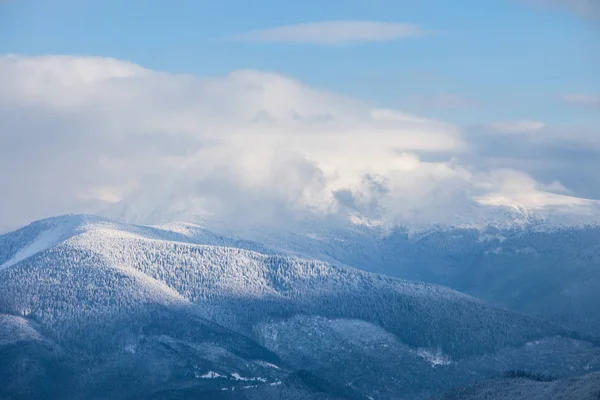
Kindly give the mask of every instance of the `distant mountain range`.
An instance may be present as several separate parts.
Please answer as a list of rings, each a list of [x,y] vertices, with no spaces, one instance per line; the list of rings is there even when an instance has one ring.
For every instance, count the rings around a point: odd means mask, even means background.
[[[596,330],[599,289],[600,230],[595,226],[558,227],[550,230],[526,226],[472,228],[450,227],[414,231],[354,223],[323,228],[307,223],[288,229],[241,225],[236,233],[215,222],[206,224],[174,223],[158,226],[129,225],[89,215],[72,215],[39,221],[0,238],[0,380],[10,383],[0,388],[0,398],[96,398],[399,399],[426,399],[457,387],[501,376],[508,370],[522,370],[559,377],[576,376],[600,370],[600,331]],[[399,277],[446,284],[491,301],[496,305],[436,284],[407,281]]]
[[[551,209],[543,213],[516,207],[478,207],[489,222],[480,224],[388,225],[376,220],[366,220],[354,214],[348,218],[310,219],[268,225],[259,223],[229,222],[207,218],[190,217],[195,223],[184,222],[162,225],[165,229],[180,232],[190,240],[232,247],[238,247],[269,254],[282,254],[320,260],[339,266],[348,266],[399,278],[440,284],[506,307],[559,322],[573,324],[580,329],[600,334],[600,317],[597,312],[600,307],[600,226],[597,221],[600,211],[581,220],[591,205],[585,202],[585,206],[574,206],[572,212],[561,207],[554,212],[563,218],[553,218]],[[503,214],[496,219],[490,217],[490,210]]]

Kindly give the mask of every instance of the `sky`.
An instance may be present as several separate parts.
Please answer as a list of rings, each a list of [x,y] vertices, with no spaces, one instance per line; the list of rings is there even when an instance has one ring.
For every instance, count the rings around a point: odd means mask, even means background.
[[[257,218],[270,219],[293,215],[327,215],[350,209],[370,218],[395,220],[406,215],[426,215],[429,221],[443,220],[449,214],[466,213],[470,204],[519,205],[539,209],[600,201],[600,57],[600,0],[420,0],[345,0],[289,2],[270,0],[175,1],[58,0],[0,0],[0,184],[5,190],[0,199],[0,232],[36,219],[64,213],[119,209],[121,217],[147,223],[175,218],[179,212],[237,218],[252,209]]]

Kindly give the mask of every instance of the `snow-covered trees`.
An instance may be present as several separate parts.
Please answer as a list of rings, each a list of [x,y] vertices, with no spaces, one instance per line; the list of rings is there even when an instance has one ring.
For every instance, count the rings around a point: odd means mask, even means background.
[[[249,387],[263,382],[263,371],[268,384],[279,382],[290,372],[264,372],[270,364],[309,371],[346,390],[373,394],[393,378],[425,391],[429,380],[440,380],[439,389],[507,369],[506,365],[520,369],[524,359],[541,358],[559,372],[564,359],[576,356],[587,364],[569,363],[577,372],[587,367],[596,368],[596,351],[589,349],[590,358],[581,357],[582,338],[546,322],[486,303],[466,295],[438,285],[412,282],[321,261],[292,255],[292,251],[221,236],[193,226],[149,227],[124,225],[93,217],[74,216],[40,222],[0,238],[0,313],[25,324],[20,336],[87,362],[104,373],[114,367],[121,371],[133,368],[163,376],[150,366],[167,358],[168,369],[180,379],[199,379],[210,371],[229,377],[242,376],[256,378]],[[423,262],[421,273],[435,277],[454,278],[473,267],[473,260],[487,260],[494,272],[508,254],[530,261],[538,259],[550,239],[542,232],[504,237],[502,232],[487,232],[491,239],[471,230],[427,233],[417,237],[399,233],[354,243],[352,233],[335,243],[319,237],[319,250],[340,261],[377,259],[384,267],[394,256],[405,272]],[[534,345],[551,337],[559,337],[562,350]],[[407,384],[389,385],[388,395]],[[586,257],[595,257],[590,238]],[[491,246],[503,249],[487,255],[484,250]],[[296,241],[296,250],[310,242]],[[335,370],[349,364],[346,374]],[[436,267],[435,259],[445,260],[441,267]],[[354,383],[348,390],[345,379]],[[534,251],[517,253],[525,247]],[[373,247],[380,252],[366,254]],[[460,261],[472,260],[460,267]]]

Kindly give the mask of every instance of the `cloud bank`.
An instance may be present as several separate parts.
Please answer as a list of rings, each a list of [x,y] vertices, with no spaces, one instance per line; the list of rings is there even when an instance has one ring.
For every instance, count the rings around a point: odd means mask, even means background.
[[[286,26],[250,32],[235,36],[233,39],[238,41],[261,42],[295,43],[329,45],[335,45],[352,43],[383,42],[428,34],[429,32],[413,24],[360,21],[327,21]]]
[[[374,107],[369,103],[305,85],[293,79],[276,74],[247,70],[210,78],[162,73],[114,59],[59,56],[38,57],[0,56],[0,177],[0,229],[8,229],[37,218],[70,212],[94,212],[108,208],[113,215],[135,222],[156,223],[202,215],[234,221],[246,218],[267,221],[283,221],[301,218],[352,215],[393,222],[415,219],[424,222],[453,221],[474,214],[474,207],[485,205],[518,205],[540,209],[557,206],[589,205],[587,201],[575,197],[540,165],[552,158],[542,154],[531,174],[517,162],[530,159],[530,154],[520,155],[507,143],[545,150],[572,136],[548,133],[523,139],[522,135],[502,135],[518,131],[547,130],[542,123],[533,122],[503,123],[488,131],[481,127],[470,129],[393,110]],[[582,143],[568,143],[590,149],[588,135]],[[502,137],[500,145],[492,145],[495,137]],[[504,158],[509,161],[489,163]]]

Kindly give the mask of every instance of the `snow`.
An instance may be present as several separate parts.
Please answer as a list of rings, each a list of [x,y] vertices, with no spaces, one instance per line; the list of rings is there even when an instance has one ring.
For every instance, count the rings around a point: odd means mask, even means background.
[[[17,252],[11,259],[0,265],[0,270],[11,266],[53,246],[59,243],[63,240],[70,230],[69,225],[58,225],[39,234],[32,243],[31,243]]]
[[[258,382],[267,383],[267,379],[260,377],[253,377],[249,378],[243,377],[237,373],[232,373],[231,376],[234,380],[241,381],[249,381],[253,382],[258,381]]]
[[[179,222],[173,222],[168,224],[158,225],[155,226],[156,228],[181,234],[187,236],[191,236],[195,235],[198,231],[202,231],[203,227],[199,225],[191,223]]]
[[[226,378],[226,376],[225,376],[213,371],[208,371],[208,372],[202,375],[200,375],[196,374],[196,377],[200,379],[209,379]]]
[[[185,305],[190,304],[190,302],[173,289],[161,282],[156,280],[141,272],[134,269],[123,267],[116,267],[114,268],[123,272],[123,273],[136,280],[139,288],[144,290],[148,295],[146,301],[150,300],[157,303],[177,305]]]
[[[420,349],[416,351],[416,355],[422,358],[426,361],[431,364],[432,367],[445,366],[452,364],[450,358],[442,353],[441,349],[438,348],[436,352],[426,349]]]
[[[0,314],[0,346],[3,346],[21,341],[39,341],[43,340],[42,337],[29,321],[20,317],[10,315]]]
[[[7,249],[5,268],[40,252],[44,253],[32,260],[31,268],[12,268],[2,272],[0,282],[0,303],[14,305],[10,313],[28,316],[49,331],[77,327],[91,318],[110,318],[121,313],[134,313],[145,304],[156,304],[198,312],[201,316],[238,333],[255,335],[262,345],[277,354],[287,367],[297,359],[314,357],[315,362],[338,360],[340,365],[361,355],[375,364],[383,359],[401,378],[403,372],[396,367],[404,362],[418,364],[420,370],[440,374],[449,363],[458,368],[465,349],[478,348],[483,353],[505,346],[517,346],[555,332],[527,318],[440,286],[411,282],[294,255],[268,254],[249,249],[259,244],[247,241],[239,248],[236,239],[222,237],[197,225],[174,224],[162,227],[134,226],[103,220],[67,223],[60,222],[3,245],[8,236],[0,237],[0,249]],[[317,241],[326,247],[338,239],[347,244],[348,264],[374,249],[373,231],[363,226],[353,231],[311,230],[297,235],[288,232],[278,238],[268,230],[254,236],[266,240],[265,247],[287,247],[310,252]],[[207,366],[220,365],[212,361],[192,375],[199,379],[223,379],[214,383],[239,385],[237,390],[263,384],[278,386],[283,372],[274,364],[258,360],[223,371],[207,371]],[[471,240],[483,249],[495,249],[501,243],[498,251],[526,252],[530,250],[521,241],[517,247],[511,244],[512,238],[491,231],[482,241],[474,233]],[[427,250],[435,250],[449,243],[459,248],[463,235],[450,230],[440,235],[426,232],[414,239]],[[437,327],[455,339],[456,346],[436,350],[439,340],[434,331]],[[279,313],[283,304],[296,317],[274,322],[265,316]],[[38,333],[24,318],[12,324],[32,338]],[[118,344],[125,352],[136,353],[135,345]],[[479,333],[471,338],[469,328]],[[329,296],[336,301],[322,301]]]
[[[279,367],[271,363],[260,360],[256,360],[255,363],[262,366],[275,369],[280,369]]]
[[[352,214],[349,218],[350,222],[355,225],[364,226],[372,228],[377,228],[382,227],[386,224],[381,220],[373,219],[366,218],[356,214]]]
[[[364,338],[373,337],[374,325],[386,326],[387,334],[377,335],[381,342],[373,342],[373,346],[393,344],[387,337],[397,336],[408,346],[415,348],[436,345],[433,337],[411,336],[411,330],[420,329],[419,321],[455,312],[471,324],[485,331],[504,329],[509,337],[520,330],[522,318],[495,308],[467,295],[436,285],[406,281],[312,259],[305,259],[295,256],[271,255],[236,247],[198,244],[173,232],[150,227],[121,224],[105,220],[96,220],[72,230],[60,231],[61,223],[53,225],[54,236],[38,234],[35,240],[16,253],[45,248],[38,244],[41,238],[70,236],[66,240],[46,251],[36,262],[35,268],[16,270],[10,281],[0,282],[0,286],[16,305],[13,313],[33,313],[32,318],[59,327],[84,321],[93,313],[120,315],[148,303],[189,307],[201,306],[209,319],[232,330],[251,329],[262,315],[278,312],[283,304],[292,311],[305,310],[324,318],[348,315],[352,320],[329,325],[328,329],[351,343],[368,344],[355,335],[345,336],[346,328],[367,333]],[[349,248],[350,256],[358,259],[361,251],[370,251],[372,243],[364,243],[369,238],[360,231],[355,235],[346,237],[349,242],[362,245]],[[463,332],[467,325],[449,318],[439,322],[452,332]],[[62,304],[62,296],[69,299],[78,296],[84,307],[72,307],[68,303],[61,312],[55,304]],[[265,329],[263,340],[282,341],[277,329]],[[250,300],[263,308],[250,314],[240,305]],[[39,301],[28,295],[32,287],[43,287]],[[326,296],[345,299],[342,303],[335,302],[325,305],[319,300]],[[443,363],[444,359],[422,353],[421,357],[432,363]],[[408,327],[396,322],[403,317],[413,322]],[[413,319],[414,308],[420,310],[420,319]],[[39,307],[44,301],[52,306]],[[233,304],[232,310],[221,310]],[[482,348],[486,348],[490,343],[481,343]],[[13,248],[11,242],[3,248]],[[313,338],[320,332],[315,328]],[[53,240],[41,240],[43,244]]]
[[[133,344],[129,344],[125,346],[124,351],[131,354],[135,354],[136,352],[136,346]]]

